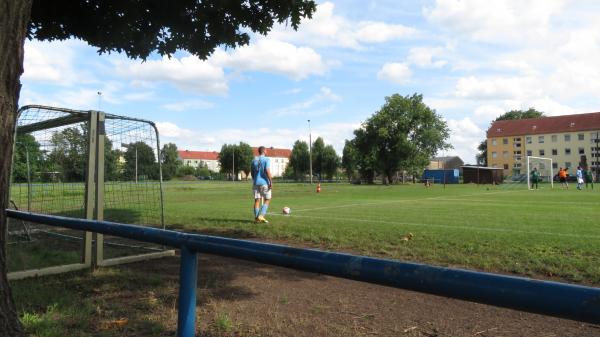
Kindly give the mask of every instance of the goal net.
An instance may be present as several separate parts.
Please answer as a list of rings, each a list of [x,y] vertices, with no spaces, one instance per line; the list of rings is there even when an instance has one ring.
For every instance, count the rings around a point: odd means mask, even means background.
[[[525,172],[527,176],[527,181],[528,189],[536,189],[542,186],[549,186],[551,189],[553,186],[553,181],[554,175],[553,162],[551,158],[538,157],[532,156],[527,156],[527,171]]]

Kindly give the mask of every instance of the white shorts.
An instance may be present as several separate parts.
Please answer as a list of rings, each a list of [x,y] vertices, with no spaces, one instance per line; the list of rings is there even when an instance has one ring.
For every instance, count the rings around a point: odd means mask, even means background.
[[[259,186],[254,185],[253,188],[254,198],[257,199],[263,198],[266,200],[270,200],[271,198],[271,189],[269,189],[268,185],[257,185]]]
[[[579,178],[577,179],[578,183],[579,184],[583,184],[584,182],[583,178]]]

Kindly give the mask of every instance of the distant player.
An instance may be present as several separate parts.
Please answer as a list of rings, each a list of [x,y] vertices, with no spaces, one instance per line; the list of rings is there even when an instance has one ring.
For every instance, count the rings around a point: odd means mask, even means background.
[[[591,168],[587,168],[589,169],[585,170],[585,178],[586,188],[588,188],[588,184],[591,184],[591,189],[594,189],[594,175]]]
[[[270,159],[266,156],[267,152],[265,146],[261,146],[258,148],[259,156],[254,158],[251,165],[251,173],[253,181],[254,207],[255,222],[268,223],[264,216],[266,215],[272,195],[272,179],[269,167],[270,167]],[[261,208],[260,203],[261,199],[265,199]]]
[[[535,168],[531,171],[530,175],[531,187],[531,189],[533,189],[535,185],[535,189],[538,189],[538,184],[540,176],[538,171],[537,168]]]
[[[578,190],[582,190],[584,181],[583,171],[580,165],[579,167],[578,165],[576,173],[577,181],[577,188]]]
[[[568,189],[567,175],[567,171],[561,167],[559,170],[558,174],[561,185],[561,188],[566,188]]]

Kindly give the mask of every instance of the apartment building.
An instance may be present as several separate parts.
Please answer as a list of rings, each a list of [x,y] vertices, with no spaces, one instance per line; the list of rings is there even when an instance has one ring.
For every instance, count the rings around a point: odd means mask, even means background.
[[[553,168],[563,167],[574,168],[580,165],[598,172],[600,165],[599,135],[600,131],[600,112],[592,113],[556,116],[531,119],[499,121],[493,122],[487,132],[488,158],[488,166],[496,168],[503,168],[505,176],[526,173],[526,156],[533,156],[549,158],[553,159]]]
[[[178,153],[179,160],[181,160],[183,164],[196,168],[200,166],[205,166],[211,171],[215,172],[219,172],[220,168],[220,164],[218,158],[219,153],[215,151],[199,151],[179,150]]]

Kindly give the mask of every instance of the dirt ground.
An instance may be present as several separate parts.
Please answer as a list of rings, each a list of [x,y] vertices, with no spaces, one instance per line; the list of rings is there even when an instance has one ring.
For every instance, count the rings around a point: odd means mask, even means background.
[[[571,336],[600,336],[600,326],[528,313],[458,300],[305,272],[205,254],[199,254],[198,308],[199,336],[366,336],[524,336],[556,337]],[[179,257],[173,257],[118,267],[137,272],[166,276],[171,287],[168,295],[171,308],[163,318],[167,336],[176,329],[176,303],[179,266]]]

